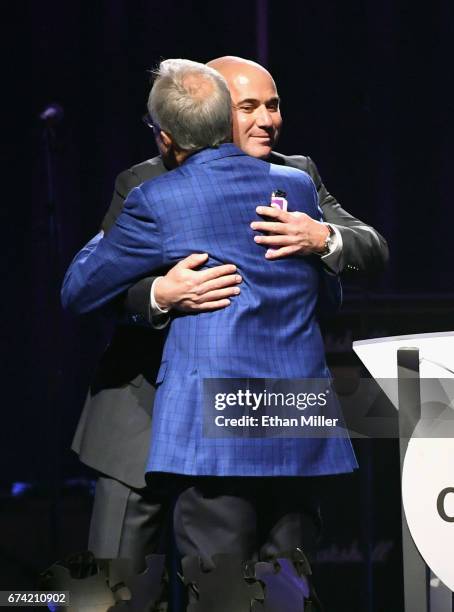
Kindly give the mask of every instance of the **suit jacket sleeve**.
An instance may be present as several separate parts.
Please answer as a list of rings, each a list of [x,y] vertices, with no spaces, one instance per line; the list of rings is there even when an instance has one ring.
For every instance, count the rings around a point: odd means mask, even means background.
[[[342,305],[342,287],[339,275],[334,273],[323,266],[320,266],[320,274],[319,291],[317,307],[318,314],[321,316],[335,315]],[[312,185],[314,206],[319,213],[314,218],[319,221],[323,221],[323,214],[319,204],[319,196],[316,184],[313,180]]]
[[[319,204],[322,210],[325,221],[336,226],[342,235],[343,247],[341,257],[340,271],[344,271],[366,273],[371,274],[381,272],[386,265],[389,258],[389,252],[386,240],[373,228],[353,216],[343,209],[337,201],[327,190],[322,181],[315,163],[307,156],[307,171],[314,181],[319,197]]]
[[[136,283],[131,287],[119,298],[117,303],[120,313],[120,317],[124,315],[124,322],[129,323],[136,323],[137,319],[142,322],[151,323],[150,302],[150,297],[151,287],[156,277],[148,275]],[[125,200],[131,190],[140,185],[145,179],[150,177],[141,178],[132,168],[119,174],[116,180],[111,204],[101,224],[102,229],[106,234],[111,230],[116,220],[122,212]]]
[[[62,289],[62,305],[78,314],[89,312],[103,307],[146,275],[150,270],[160,268],[163,264],[162,241],[158,224],[151,215],[149,205],[140,187],[133,190],[126,200],[122,212],[113,226],[106,235],[99,234],[76,255],[65,276]]]

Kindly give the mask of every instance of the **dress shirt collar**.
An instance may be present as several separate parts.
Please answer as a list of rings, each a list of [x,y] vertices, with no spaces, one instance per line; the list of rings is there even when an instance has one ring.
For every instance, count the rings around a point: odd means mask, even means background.
[[[222,144],[215,148],[207,148],[193,154],[186,159],[182,165],[186,165],[195,163],[200,164],[209,162],[213,160],[236,156],[245,156],[246,154],[234,144],[230,143]]]

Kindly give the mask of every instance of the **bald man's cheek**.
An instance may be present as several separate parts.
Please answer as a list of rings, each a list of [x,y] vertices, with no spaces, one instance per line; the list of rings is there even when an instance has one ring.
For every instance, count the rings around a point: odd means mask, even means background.
[[[232,136],[234,144],[240,148],[243,148],[244,144],[244,138],[241,137],[241,131],[238,119],[237,119],[234,114],[232,124]]]

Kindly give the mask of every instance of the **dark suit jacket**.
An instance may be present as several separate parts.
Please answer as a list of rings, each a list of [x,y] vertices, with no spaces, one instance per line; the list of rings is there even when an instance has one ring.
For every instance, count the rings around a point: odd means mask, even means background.
[[[100,472],[136,488],[145,487],[144,473],[150,441],[150,431],[154,394],[154,384],[161,360],[165,332],[142,326],[118,325],[108,347],[102,357],[96,371],[73,439],[72,448],[78,454],[81,461]],[[102,229],[107,233],[121,212],[126,197],[131,190],[145,181],[163,174],[166,170],[160,158],[156,157],[123,172],[117,177],[112,202],[102,223]],[[125,307],[128,312],[148,318],[148,309],[150,289],[153,278],[146,278],[130,289],[126,297]]]
[[[135,326],[118,326],[113,338],[99,365],[78,425],[72,447],[86,464],[133,487],[139,488],[145,486],[144,474],[150,438],[151,417],[154,395],[153,383],[162,352],[163,332]],[[345,211],[326,189],[314,163],[308,156],[287,156],[272,152],[269,162],[290,166],[306,171],[314,181],[325,221],[337,225],[342,235],[343,243],[341,270],[349,272],[351,276],[363,273],[375,273],[383,269],[388,259],[388,248],[385,240],[374,230]],[[154,178],[165,172],[161,159],[156,157],[121,173],[117,178],[112,203],[102,223],[103,231],[109,231],[122,209],[124,201],[130,190],[147,180]],[[124,309],[135,317],[149,323],[149,296],[153,278],[146,278],[130,289],[125,297]]]

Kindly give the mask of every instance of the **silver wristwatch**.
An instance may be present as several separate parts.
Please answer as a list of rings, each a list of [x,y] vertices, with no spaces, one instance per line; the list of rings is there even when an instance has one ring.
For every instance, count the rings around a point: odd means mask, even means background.
[[[330,253],[331,246],[333,239],[334,234],[335,234],[334,230],[329,224],[325,224],[329,231],[329,233],[325,240],[324,247],[322,251],[318,253],[321,257]]]

